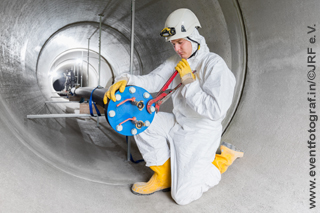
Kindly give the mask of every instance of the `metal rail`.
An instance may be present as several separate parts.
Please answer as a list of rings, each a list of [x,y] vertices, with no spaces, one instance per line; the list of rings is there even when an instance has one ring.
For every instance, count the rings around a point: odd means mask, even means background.
[[[87,86],[89,86],[89,63],[90,49],[90,41],[91,37],[89,38],[88,39],[88,48],[87,63]]]
[[[45,101],[45,103],[66,103],[64,104],[73,103],[79,103],[79,101]]]
[[[133,74],[133,67],[134,49],[134,38],[135,22],[135,0],[132,0],[131,15],[132,15],[131,18],[132,23],[131,24],[131,44],[130,61],[130,73]],[[127,151],[127,161],[130,161],[131,145],[130,137],[126,135],[128,144]]]
[[[43,114],[39,115],[27,115],[27,118],[30,119],[35,119],[52,118],[68,118],[85,117],[93,117],[89,114]],[[101,114],[101,116],[104,116],[104,114]],[[97,116],[97,114],[94,115]]]
[[[99,70],[98,85],[97,85],[99,88],[100,84],[100,80],[101,64],[101,27],[103,14],[99,14],[100,19],[99,32]]]

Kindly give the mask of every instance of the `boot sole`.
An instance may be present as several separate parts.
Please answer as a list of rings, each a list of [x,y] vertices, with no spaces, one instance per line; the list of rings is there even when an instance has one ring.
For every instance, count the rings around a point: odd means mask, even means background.
[[[133,191],[132,187],[133,185],[130,187],[131,192],[136,195],[143,196],[151,195],[155,193],[156,192],[167,192],[171,191],[171,187],[156,191],[153,192],[148,194],[143,194]]]
[[[233,151],[238,152],[233,154],[235,154],[237,158],[240,158],[244,156],[244,151],[241,150],[236,148],[234,145],[224,142],[222,142],[221,147],[223,146]]]
[[[242,150],[238,149],[233,145],[226,142],[222,142],[221,146],[224,146],[232,150],[239,152],[245,152]]]

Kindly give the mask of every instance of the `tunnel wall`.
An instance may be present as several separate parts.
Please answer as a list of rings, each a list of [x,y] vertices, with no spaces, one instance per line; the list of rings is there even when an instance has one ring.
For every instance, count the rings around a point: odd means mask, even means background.
[[[307,75],[308,70],[307,63],[307,48],[312,47],[319,52],[319,43],[312,44],[308,41],[312,35],[308,35],[308,26],[319,25],[320,15],[316,12],[320,7],[320,1],[314,1],[303,2],[298,1],[239,1],[245,23],[248,47],[248,61],[245,85],[239,106],[233,120],[224,135],[223,140],[230,141],[241,146],[246,151],[246,156],[241,163],[242,175],[238,176],[241,181],[237,182],[237,186],[243,189],[252,188],[251,184],[255,182],[256,193],[246,193],[241,201],[248,205],[246,211],[251,212],[257,209],[262,209],[267,212],[306,212],[309,207],[309,180],[314,180],[309,174],[311,165],[309,164],[310,156],[308,145],[309,115],[309,104],[307,100],[309,87]],[[251,204],[245,201],[254,200]]]
[[[53,59],[63,51],[64,44],[66,49],[75,48],[75,43],[83,48],[87,47],[87,40],[94,32],[94,24],[98,25],[99,18],[96,14],[103,13],[102,54],[111,64],[118,64],[112,67],[116,76],[125,71],[125,67],[129,65],[129,42],[131,27],[131,18],[130,3],[126,1],[93,1],[89,3],[85,1],[59,1],[55,2],[47,1],[33,1],[22,3],[15,1],[5,1],[1,3],[8,18],[3,25],[2,36],[6,42],[2,53],[1,82],[6,82],[1,92],[2,112],[16,129],[19,136],[25,140],[21,141],[37,155],[64,171],[70,174],[99,182],[106,182],[107,171],[103,169],[106,165],[113,166],[103,159],[111,159],[106,152],[98,147],[84,143],[85,136],[77,122],[71,119],[59,119],[27,120],[26,115],[34,114],[62,113],[62,109],[55,105],[44,104],[45,100],[51,100],[51,85],[46,86],[46,74]],[[182,7],[178,2],[164,1],[153,1],[147,2],[137,1],[136,9],[135,42],[136,57],[140,63],[138,73],[146,74],[159,65],[168,57],[175,54],[171,44],[164,42],[157,32],[161,31],[166,17],[172,10]],[[206,13],[199,13],[199,20],[215,20],[215,24],[204,21],[200,32],[208,38],[208,46],[224,57],[228,65],[232,67],[233,62],[227,26],[218,1],[202,1],[199,7]],[[90,47],[97,51],[98,44],[98,32],[92,36]],[[107,183],[117,183],[119,178],[111,180],[107,178]],[[112,136],[110,140],[116,142],[122,137]],[[153,11],[159,10],[159,18],[155,19]],[[126,143],[122,143],[120,152],[125,152]],[[132,178],[124,178],[121,184],[128,182]],[[186,2],[186,7],[192,7],[193,2]],[[65,39],[59,43],[59,36]],[[111,156],[118,154],[114,152]],[[171,8],[167,8],[168,3]],[[84,163],[79,164],[79,160]],[[33,26],[28,28],[27,25]]]
[[[106,155],[104,150],[85,143],[82,135],[74,125],[74,121],[60,119],[31,122],[25,120],[26,114],[47,113],[51,112],[44,103],[45,99],[37,83],[36,70],[36,61],[42,46],[51,35],[62,27],[74,22],[87,21],[97,22],[99,17],[91,15],[103,12],[110,15],[104,18],[104,22],[122,32],[126,37],[130,38],[130,6],[129,1],[19,1],[9,1],[5,0],[0,3],[1,18],[0,83],[1,87],[0,116],[0,128],[2,139],[0,152],[1,156],[0,199],[1,209],[5,212],[21,212],[30,211],[60,212],[66,209],[76,212],[86,210],[104,210],[108,208],[118,211],[139,210],[144,213],[154,209],[180,212],[193,212],[200,209],[205,212],[216,209],[220,212],[304,212],[308,209],[309,151],[306,143],[309,125],[307,94],[309,86],[306,80],[306,50],[310,46],[307,26],[315,24],[319,26],[319,0],[305,1],[292,0],[274,1],[260,1],[239,0],[247,44],[247,73],[240,102],[235,115],[224,135],[223,140],[230,142],[245,150],[245,157],[234,164],[223,177],[219,185],[205,194],[202,199],[184,208],[174,205],[168,196],[155,195],[156,197],[143,198],[131,197],[127,184],[147,177],[139,167],[126,166],[127,170],[134,171],[135,177],[121,179],[119,187],[110,186],[120,182],[106,182],[107,173],[101,168],[122,162],[112,162],[112,157]],[[182,1],[139,1],[137,5],[137,35],[136,48],[140,55],[143,64],[142,73],[147,73],[161,63],[169,54],[173,54],[172,49],[153,33],[162,29],[166,16],[175,9],[181,7]],[[217,52],[225,58],[230,67],[232,63],[231,47],[228,43],[229,38],[210,36],[210,32],[218,25],[212,25],[212,8],[219,9],[216,1],[183,1],[184,6],[201,12],[199,19],[205,20],[202,31],[207,38],[210,47],[216,47]],[[120,150],[116,155],[125,154],[125,143]],[[228,28],[219,28],[215,30],[228,31]],[[109,141],[122,140],[124,138],[113,138]],[[319,46],[316,42],[314,49],[319,51]],[[103,163],[107,156],[110,164]],[[159,204],[164,202],[169,203],[167,207]],[[71,162],[68,166],[61,159]],[[221,22],[228,21],[220,17]],[[144,207],[141,211],[141,201]]]

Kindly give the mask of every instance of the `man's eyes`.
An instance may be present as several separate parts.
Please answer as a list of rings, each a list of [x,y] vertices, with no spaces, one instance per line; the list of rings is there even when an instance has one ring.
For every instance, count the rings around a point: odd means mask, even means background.
[[[174,48],[176,44],[180,45],[183,44],[183,41],[175,43],[172,43],[172,44]]]

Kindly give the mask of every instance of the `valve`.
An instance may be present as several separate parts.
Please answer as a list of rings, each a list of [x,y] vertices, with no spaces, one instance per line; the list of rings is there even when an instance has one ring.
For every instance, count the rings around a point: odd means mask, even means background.
[[[146,125],[143,121],[139,121],[135,118],[137,117],[131,117],[133,118],[129,118],[119,124],[118,126],[122,126],[122,124],[124,124],[126,122],[131,120],[135,125],[137,129],[141,129],[143,126],[147,126]]]

